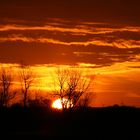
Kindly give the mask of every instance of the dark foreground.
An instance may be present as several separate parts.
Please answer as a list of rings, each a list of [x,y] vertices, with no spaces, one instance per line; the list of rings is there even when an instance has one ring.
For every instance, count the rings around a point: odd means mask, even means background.
[[[43,139],[50,138],[62,138],[66,139],[70,137],[72,138],[79,137],[89,137],[92,139],[96,139],[100,138],[105,139],[105,138],[118,139],[123,139],[121,138],[128,139],[126,138],[135,139],[140,139],[140,109],[138,108],[129,107],[121,106],[122,107],[117,106],[102,108],[83,108],[75,110],[67,111],[64,112],[51,110],[46,108],[41,107],[37,107],[23,108],[19,106],[17,106],[10,108],[0,108],[0,135],[2,139],[11,138],[16,138],[20,139],[25,138],[38,138],[36,139],[45,138]]]

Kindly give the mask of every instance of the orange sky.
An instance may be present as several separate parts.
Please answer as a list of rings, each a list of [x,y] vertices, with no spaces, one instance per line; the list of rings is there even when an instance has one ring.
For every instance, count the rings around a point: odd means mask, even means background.
[[[85,0],[87,1],[75,0],[67,1],[63,0],[59,1],[55,0],[39,0],[41,1],[27,0],[22,1],[14,0],[13,1],[7,0],[0,0],[0,7],[0,61],[1,65],[6,64],[11,64],[11,66],[18,63],[22,60],[31,65],[35,72],[38,73],[38,78],[39,82],[38,87],[47,91],[49,91],[52,84],[51,77],[47,73],[53,72],[56,67],[61,66],[70,66],[74,65],[83,69],[88,68],[90,72],[89,75],[91,77],[96,74],[95,84],[90,88],[95,94],[92,105],[95,106],[103,106],[117,104],[140,106],[140,54],[140,21],[139,16],[140,2],[136,0],[109,0],[106,2],[103,0]]]

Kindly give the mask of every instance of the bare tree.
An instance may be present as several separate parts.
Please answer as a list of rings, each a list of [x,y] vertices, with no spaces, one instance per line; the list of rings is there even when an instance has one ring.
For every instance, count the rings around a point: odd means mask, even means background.
[[[54,95],[60,96],[59,97],[61,100],[62,105],[63,109],[66,108],[75,108],[77,106],[80,99],[82,95],[86,94],[89,87],[91,81],[85,77],[84,77],[83,73],[79,69],[73,68],[74,69],[71,68],[67,69],[58,69],[58,71],[56,73],[57,79],[56,77],[57,81],[57,85],[56,86],[58,87],[57,94]]]
[[[67,87],[66,83],[68,76],[68,71],[64,69],[58,69],[56,72],[55,87],[59,88],[55,90],[56,94],[54,95],[56,95],[60,98],[63,110],[66,106],[66,103],[64,99],[65,95],[66,97],[67,91],[66,93],[67,88],[66,85]]]
[[[1,68],[0,75],[0,106],[8,106],[9,101],[15,97],[16,92],[12,92],[11,90],[12,80],[13,80],[10,70],[6,70],[6,68]]]
[[[67,73],[69,73],[67,83],[68,88],[67,91],[67,96],[70,109],[72,107],[76,107],[78,102],[79,102],[80,97],[84,94],[86,94],[87,91],[89,87],[90,83],[89,79],[87,79],[87,78],[83,76],[82,71],[81,71],[78,69],[72,69]]]
[[[28,102],[28,99],[29,95],[28,97],[29,91],[30,89],[33,84],[34,79],[34,75],[32,71],[29,66],[22,64],[21,63],[20,77],[21,87],[21,91],[23,95],[23,103],[24,107],[26,107]]]
[[[81,97],[77,105],[79,107],[86,108],[84,107],[89,107],[91,103],[93,100],[94,98],[95,100],[95,94],[91,93],[92,92],[87,92],[83,97],[82,95],[82,99]]]

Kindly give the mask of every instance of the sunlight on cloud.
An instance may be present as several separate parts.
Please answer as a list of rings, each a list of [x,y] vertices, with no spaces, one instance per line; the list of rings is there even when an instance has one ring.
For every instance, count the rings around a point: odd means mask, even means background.
[[[17,21],[13,24],[8,23],[10,24],[0,26],[0,33],[1,31],[0,41],[1,43],[11,41],[9,42],[13,42],[20,41],[30,43],[48,43],[52,44],[70,46],[70,45],[81,46],[85,46],[92,45],[113,47],[124,48],[140,48],[140,41],[138,40],[140,31],[140,27],[136,26],[117,25],[112,25],[109,23],[91,22],[77,21],[73,21],[56,18],[52,19],[50,18],[41,26],[30,26],[22,24],[23,22],[24,21],[20,22]],[[131,39],[130,40],[129,34],[131,35]]]
[[[34,27],[24,26],[15,25],[17,26],[13,25],[7,25],[5,26],[1,26],[0,32],[1,31],[16,30],[22,31],[23,30],[43,30],[54,31],[65,32],[78,33],[82,33],[87,34],[88,33],[92,33],[90,30],[78,28],[67,28],[52,26],[47,25],[45,26],[38,26]]]
[[[139,48],[140,46],[140,41],[130,40],[129,41],[125,40],[116,40],[112,42],[104,40],[92,40],[84,42],[65,42],[58,40],[56,40],[52,38],[32,38],[23,36],[13,35],[15,36],[7,37],[0,37],[0,42],[5,42],[9,41],[14,42],[18,41],[29,42],[33,42],[48,43],[60,45],[64,45],[71,46],[69,45],[82,46],[94,45],[101,46],[108,46],[112,47],[125,48]]]
[[[76,34],[78,33],[82,35],[83,33],[83,35],[90,34],[104,34],[116,32],[122,32],[126,31],[133,32],[138,32],[139,34],[140,30],[140,27],[127,26],[121,27],[122,26],[114,27],[107,27],[109,28],[101,27],[96,26],[98,27],[95,26],[99,24],[99,23],[94,23],[90,22],[86,24],[82,24],[82,21],[81,24],[80,23],[76,23],[79,24],[81,25],[77,25],[75,27],[71,28],[63,27],[59,27],[59,24],[52,25],[50,24],[52,23],[48,23],[51,25],[38,26],[32,26],[16,25],[15,24],[11,25],[10,24],[8,25],[1,25],[0,31],[19,30],[18,31],[32,30],[30,31],[35,30],[52,31],[62,32],[66,33],[70,32],[68,33],[74,33],[72,34],[76,33]],[[100,23],[101,25],[105,25],[102,23],[102,24]]]

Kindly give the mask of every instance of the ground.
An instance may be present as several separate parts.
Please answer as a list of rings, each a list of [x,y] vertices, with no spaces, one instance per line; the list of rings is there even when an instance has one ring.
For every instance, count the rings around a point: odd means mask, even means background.
[[[39,138],[37,139],[44,138],[57,138],[78,137],[83,137],[100,138],[104,139],[105,138],[119,139],[126,138],[130,138],[140,137],[140,108],[129,107],[123,106],[118,106],[99,108],[81,108],[73,110],[62,111],[52,110],[47,108],[39,107],[32,107],[24,108],[19,106],[15,106],[10,108],[1,108],[0,111],[1,126],[0,129],[1,137],[20,138]]]

